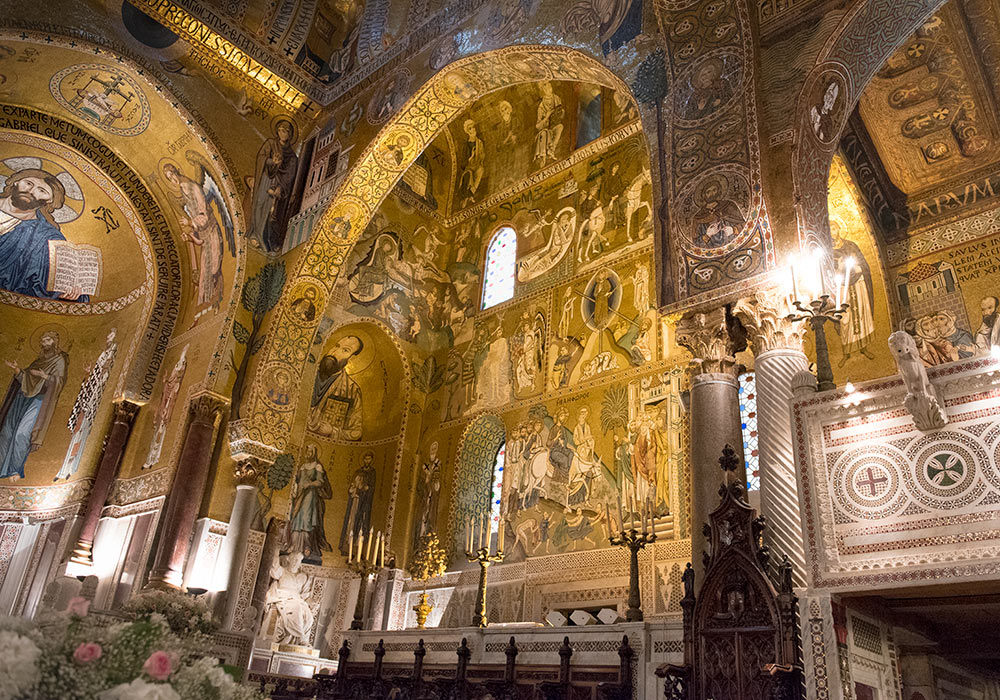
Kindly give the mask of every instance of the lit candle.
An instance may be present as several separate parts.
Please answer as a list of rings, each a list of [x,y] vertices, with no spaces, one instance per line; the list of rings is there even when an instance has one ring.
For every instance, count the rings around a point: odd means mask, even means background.
[[[374,540],[374,532],[373,528],[370,528],[369,535],[366,543],[366,547],[365,551],[364,558],[366,562],[371,562],[371,558],[370,558],[373,540]]]
[[[362,553],[364,542],[364,535],[363,531],[358,533],[358,539],[357,546],[355,562],[360,562],[362,557]]]
[[[791,280],[791,295],[792,299],[800,299],[795,269],[798,262],[794,257],[789,267],[789,269]]]
[[[351,532],[350,531],[348,540],[349,548],[348,556],[347,559],[349,563],[353,558],[353,549],[355,533]]]
[[[855,259],[852,257],[848,257],[845,261],[844,282],[843,289],[842,302],[848,303],[851,274],[855,265]]]
[[[837,308],[841,307],[843,286],[842,283],[842,276],[838,273],[835,278],[836,295],[835,300],[835,304]]]

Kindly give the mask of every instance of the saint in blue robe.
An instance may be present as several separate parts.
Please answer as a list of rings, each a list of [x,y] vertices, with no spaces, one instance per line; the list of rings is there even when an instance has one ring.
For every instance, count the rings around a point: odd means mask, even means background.
[[[0,236],[0,288],[21,294],[41,298],[59,298],[59,292],[48,291],[49,257],[49,249],[48,244],[49,240],[64,241],[65,237],[56,226],[49,222],[39,210],[33,220],[23,221],[6,233]],[[89,297],[82,294],[76,301],[89,302]]]
[[[48,352],[44,350],[28,367],[20,371],[13,377],[0,411],[0,478],[15,476],[24,477],[24,465],[29,453],[39,448],[42,443],[60,394],[65,383],[68,361],[68,354],[56,348]]]

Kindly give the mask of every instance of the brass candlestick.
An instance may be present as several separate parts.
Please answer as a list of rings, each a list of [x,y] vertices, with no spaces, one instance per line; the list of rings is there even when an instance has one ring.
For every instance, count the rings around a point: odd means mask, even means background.
[[[472,625],[484,628],[488,626],[486,607],[487,571],[491,564],[502,562],[505,556],[503,551],[504,523],[499,524],[497,539],[497,549],[495,554],[491,554],[491,537],[490,518],[488,513],[479,518],[474,518],[470,520],[467,532],[467,538],[466,559],[471,562],[478,562],[480,569],[479,589],[477,596],[476,608],[472,620]],[[478,541],[479,547],[473,551],[473,543]],[[477,538],[477,524],[479,529]]]
[[[425,586],[419,602],[413,609],[416,614],[417,627],[423,629],[427,619],[433,608],[428,602],[426,587],[426,582],[430,579],[441,575],[445,572],[447,565],[447,552],[441,547],[436,533],[431,532],[420,537],[410,565],[409,572],[413,580],[424,582]]]
[[[622,516],[621,503],[619,503],[618,534],[609,534],[609,542],[614,546],[628,547],[630,555],[629,580],[629,592],[627,603],[626,620],[630,622],[641,621],[645,618],[641,609],[641,597],[639,583],[639,575],[638,552],[646,546],[656,540],[653,524],[652,510],[649,504],[640,512],[638,522],[634,518],[630,508],[628,528]],[[608,531],[611,533],[611,514],[607,514]]]
[[[352,533],[349,541],[348,568],[360,576],[359,591],[352,622],[350,626],[350,630],[363,630],[368,581],[369,577],[384,567],[385,555],[385,537],[383,533],[370,530],[366,541],[364,533],[359,533],[357,537]]]
[[[798,313],[791,313],[787,316],[787,320],[793,322],[808,321],[814,334],[816,355],[817,387],[818,391],[827,391],[835,388],[834,379],[825,330],[825,324],[829,321],[839,322],[850,306],[845,302],[837,305],[828,294],[822,294],[817,298],[804,303],[794,299],[792,303]]]

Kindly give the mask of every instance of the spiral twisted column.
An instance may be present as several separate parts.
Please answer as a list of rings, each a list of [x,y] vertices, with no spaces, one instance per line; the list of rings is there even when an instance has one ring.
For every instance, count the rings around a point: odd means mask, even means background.
[[[755,356],[754,369],[756,383],[761,512],[767,517],[767,527],[764,533],[765,542],[777,558],[786,553],[793,565],[793,584],[798,587],[804,586],[806,568],[800,506],[796,477],[790,405],[793,399],[793,376],[809,370],[809,361],[803,350],[804,323],[787,320],[788,310],[784,301],[776,294],[760,293],[751,298],[741,300],[734,305],[732,312],[747,330]]]
[[[708,312],[689,312],[676,324],[677,343],[691,352],[692,356],[689,367],[690,383],[690,450],[692,483],[691,514],[692,561],[698,586],[703,580],[703,554],[707,551],[708,541],[703,531],[703,524],[707,523],[709,514],[719,505],[719,483],[731,481],[746,483],[746,472],[741,448],[742,435],[733,343],[729,334],[725,309],[719,308]],[[726,444],[735,449],[740,458],[739,468],[732,472],[722,472],[719,459]]]

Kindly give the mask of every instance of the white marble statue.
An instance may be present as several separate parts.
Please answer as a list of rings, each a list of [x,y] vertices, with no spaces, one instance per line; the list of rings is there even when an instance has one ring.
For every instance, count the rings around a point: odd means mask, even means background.
[[[271,583],[267,592],[265,601],[269,612],[272,608],[276,613],[275,640],[280,643],[301,646],[311,646],[309,639],[314,620],[314,614],[307,601],[312,587],[312,576],[300,571],[303,555],[299,552],[293,552],[284,557],[279,558],[270,569]]]
[[[943,428],[948,422],[947,416],[927,375],[926,370],[913,337],[905,331],[896,331],[889,336],[888,343],[907,391],[904,405],[911,414],[915,425],[920,431],[926,431]]]

